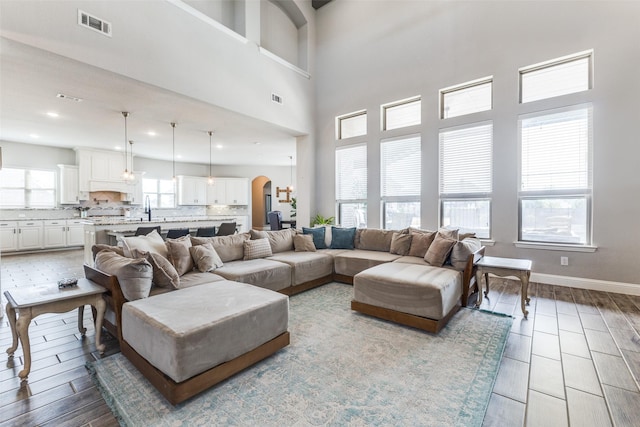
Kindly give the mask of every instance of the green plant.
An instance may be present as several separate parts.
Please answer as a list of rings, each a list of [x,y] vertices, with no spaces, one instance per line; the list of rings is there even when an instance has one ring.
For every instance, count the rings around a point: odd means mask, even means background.
[[[297,199],[294,197],[292,197],[291,200],[291,211],[290,216],[291,218],[295,218],[296,217],[297,203]]]
[[[329,225],[333,224],[335,219],[333,216],[329,217],[325,217],[320,214],[317,214],[311,221],[311,226],[320,225]]]

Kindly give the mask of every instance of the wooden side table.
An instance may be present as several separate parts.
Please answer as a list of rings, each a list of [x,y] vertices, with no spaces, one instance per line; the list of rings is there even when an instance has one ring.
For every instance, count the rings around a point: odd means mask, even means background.
[[[106,289],[86,279],[78,279],[77,286],[61,289],[55,284],[33,287],[20,288],[9,290],[4,293],[7,299],[6,312],[10,323],[13,341],[12,346],[6,351],[11,358],[18,346],[18,338],[22,344],[24,356],[24,369],[17,374],[24,381],[30,372],[31,362],[30,345],[28,331],[31,320],[41,314],[48,313],[63,313],[78,308],[78,328],[83,337],[87,329],[83,327],[83,320],[84,306],[88,304],[96,308],[95,329],[95,337],[96,349],[102,354],[105,348],[100,342],[102,323],[106,307],[102,294]],[[16,320],[16,310],[18,315]]]
[[[525,307],[530,301],[528,294],[528,287],[532,264],[532,260],[494,257],[485,256],[479,260],[476,264],[477,269],[476,274],[476,278],[478,285],[478,298],[476,304],[478,308],[482,302],[482,283],[481,279],[484,274],[486,289],[483,294],[487,296],[489,292],[489,273],[502,277],[512,276],[518,278],[521,282],[521,307],[525,320],[529,314]]]

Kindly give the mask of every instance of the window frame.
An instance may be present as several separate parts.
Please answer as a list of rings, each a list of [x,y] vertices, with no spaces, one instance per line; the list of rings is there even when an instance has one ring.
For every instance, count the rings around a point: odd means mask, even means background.
[[[175,209],[177,206],[177,195],[176,182],[170,179],[154,178],[148,178],[142,177],[143,183],[143,197],[145,200],[148,195],[155,194],[156,196],[156,204],[159,204],[161,195],[166,195],[170,194],[173,195],[173,207],[167,207],[151,206],[151,208],[156,209]],[[171,181],[173,184],[173,193],[160,192],[160,181]],[[156,181],[156,192],[144,192],[144,180],[151,181],[151,180]]]
[[[493,82],[494,78],[492,75],[470,81],[452,86],[447,87],[439,90],[439,119],[444,120],[451,119],[457,117],[461,117],[488,111],[492,111],[494,106],[493,101],[494,101]],[[491,89],[490,102],[490,108],[453,116],[445,117],[445,95],[483,85],[485,84],[490,84]]]
[[[422,124],[422,98],[419,94],[418,96],[416,96],[388,103],[381,105],[381,131],[390,131],[414,126],[418,126]],[[388,110],[398,107],[410,104],[416,103],[417,102],[420,109],[420,113],[418,117],[418,123],[397,127],[389,129],[387,121],[387,114]]]
[[[3,170],[8,170],[21,171],[24,179],[24,186],[16,187],[3,186],[4,182],[0,182],[0,191],[5,190],[19,190],[23,192],[24,205],[20,206],[14,205],[4,205],[3,208],[8,209],[53,209],[58,206],[57,199],[59,178],[56,170],[36,168],[6,167]],[[32,187],[30,176],[32,172],[45,172],[51,174],[52,180],[52,187],[36,188]],[[32,191],[52,191],[52,202],[50,205],[42,206],[32,206]]]
[[[336,117],[336,140],[342,140],[366,136],[367,134],[368,118],[366,109],[360,110],[350,113],[339,116]],[[355,135],[344,137],[343,136],[342,122],[354,118],[364,116],[365,120],[365,132],[362,134]]]
[[[338,224],[342,225],[342,204],[360,204],[364,205],[365,213],[367,212],[368,182],[368,159],[367,142],[362,143],[336,146],[334,157],[336,167],[335,168],[335,189],[334,187],[336,203],[336,218]],[[339,178],[339,174],[337,158],[339,151],[357,148],[358,147],[364,147],[364,152],[366,169],[365,176],[367,180],[367,184],[365,185],[366,193],[363,198],[343,199],[339,198],[340,194],[339,187],[340,183]],[[368,216],[365,216],[365,220],[368,221]]]

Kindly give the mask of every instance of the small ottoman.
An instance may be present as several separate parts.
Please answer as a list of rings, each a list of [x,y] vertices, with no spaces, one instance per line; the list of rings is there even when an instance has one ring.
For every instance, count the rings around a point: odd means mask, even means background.
[[[459,308],[462,291],[462,272],[448,268],[402,263],[386,263],[365,270],[354,276],[354,297],[351,308],[366,314],[433,332],[438,332]]]
[[[178,290],[123,304],[122,323],[123,347],[130,347],[133,352],[123,348],[123,352],[150,381],[164,394],[163,390],[147,374],[147,364],[158,370],[152,376],[166,376],[171,387],[195,378],[199,391],[187,386],[177,396],[167,397],[174,404],[203,390],[289,344],[288,323],[288,297],[273,291],[242,283],[225,280]],[[223,364],[244,359],[242,366],[223,378],[218,374],[206,379],[206,373]],[[252,357],[248,359],[246,355],[274,341],[278,342],[259,352],[258,358]],[[229,373],[229,369],[224,369],[225,373]]]

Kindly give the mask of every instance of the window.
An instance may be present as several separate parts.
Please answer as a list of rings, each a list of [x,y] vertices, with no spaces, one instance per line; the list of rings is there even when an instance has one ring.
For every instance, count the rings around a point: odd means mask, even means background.
[[[55,200],[56,188],[56,176],[54,171],[4,168],[0,172],[0,199],[1,205],[5,208],[53,208],[56,204]]]
[[[519,240],[524,241],[577,244],[586,245],[591,243],[590,229],[592,182],[592,163],[591,159],[592,133],[592,105],[582,105],[523,116],[519,121],[520,153],[520,190],[519,194],[520,206],[520,225]]]
[[[475,232],[478,238],[491,238],[490,219],[492,184],[492,151],[493,129],[492,123],[482,123],[441,130],[439,135],[440,165],[440,198],[441,202],[440,217],[441,226],[447,226],[459,228],[463,232]]]
[[[150,204],[151,208],[175,208],[175,184],[173,180],[169,179],[170,180],[151,179],[143,178],[143,191],[145,199],[149,197]]]
[[[381,141],[381,192],[383,208],[383,229],[399,229],[411,226],[419,228],[420,224],[421,167],[421,140],[420,135],[385,140]]]
[[[391,130],[421,124],[421,98],[413,98],[412,99],[394,102],[395,103],[387,104],[382,106],[382,118],[383,122],[382,126],[382,130]]]
[[[368,134],[367,133],[367,115],[366,111],[361,111],[337,118],[337,130],[338,132],[337,139],[344,139]]]
[[[587,90],[591,89],[592,51],[589,51],[531,66],[520,69],[520,102],[524,103],[558,96]]]
[[[355,226],[362,227],[366,226],[367,171],[367,160],[366,145],[354,145],[336,149],[336,196],[338,207],[338,222],[341,226],[346,227]]]
[[[490,77],[439,90],[440,92],[440,118],[445,119],[493,109],[492,108],[492,77]]]

